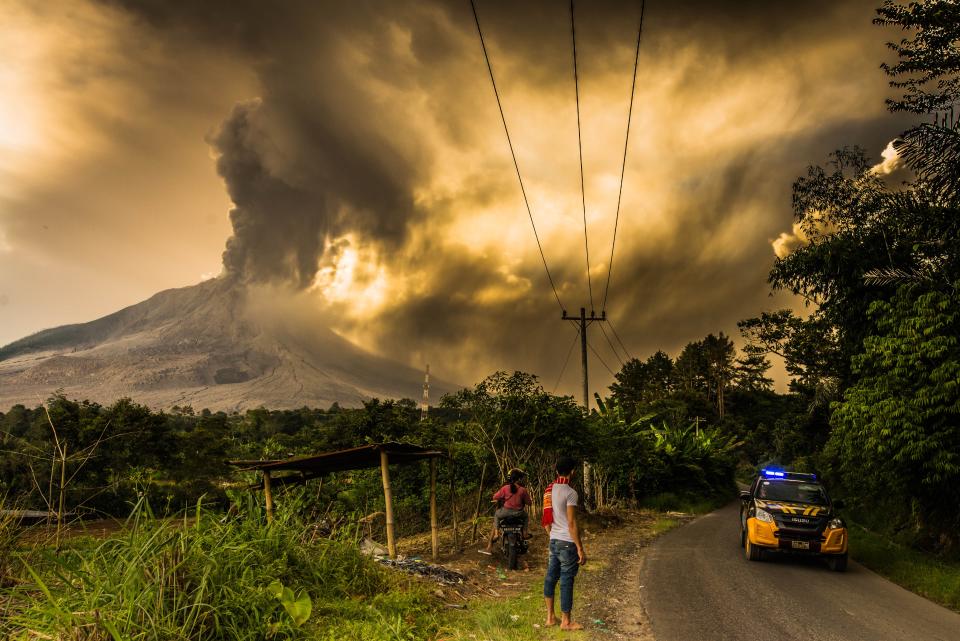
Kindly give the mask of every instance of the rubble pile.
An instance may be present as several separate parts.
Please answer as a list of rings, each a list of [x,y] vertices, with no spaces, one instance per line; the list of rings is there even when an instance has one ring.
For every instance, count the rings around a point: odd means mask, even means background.
[[[446,585],[454,585],[463,584],[467,577],[460,573],[440,566],[431,564],[415,557],[392,559],[385,557],[375,557],[378,562],[388,567],[434,580],[438,583]]]

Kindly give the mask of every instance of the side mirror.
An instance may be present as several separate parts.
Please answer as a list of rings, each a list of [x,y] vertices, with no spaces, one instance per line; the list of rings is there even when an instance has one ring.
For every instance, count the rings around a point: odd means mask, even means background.
[[[843,509],[845,506],[845,502],[841,499],[837,499],[832,502],[834,508],[837,509]]]
[[[752,493],[748,491],[741,491],[739,495],[740,500],[743,501],[749,501],[752,497]],[[834,502],[834,505],[836,505],[836,502]]]

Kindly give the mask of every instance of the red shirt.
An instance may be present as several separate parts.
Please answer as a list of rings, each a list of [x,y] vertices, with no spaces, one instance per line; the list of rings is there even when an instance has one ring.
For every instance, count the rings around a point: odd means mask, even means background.
[[[517,493],[512,493],[509,484],[506,484],[496,492],[493,498],[494,501],[503,500],[504,502],[503,507],[507,509],[522,510],[524,506],[533,504],[527,491],[524,487],[517,485]]]

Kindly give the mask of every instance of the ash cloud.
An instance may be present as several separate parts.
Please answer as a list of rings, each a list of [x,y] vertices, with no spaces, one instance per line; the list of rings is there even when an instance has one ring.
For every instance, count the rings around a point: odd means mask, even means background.
[[[469,382],[499,367],[536,371],[550,387],[571,338],[546,282],[512,168],[467,2],[290,2],[276,8],[257,2],[119,3],[165,39],[202,39],[236,51],[256,72],[261,88],[258,101],[239,103],[209,139],[232,202],[232,235],[223,254],[226,273],[245,282],[282,283],[300,290],[311,288],[319,268],[334,269],[347,246],[367,250],[390,277],[385,299],[352,315],[348,298],[336,329],[389,356],[417,365],[429,361],[446,378]],[[844,143],[879,144],[898,131],[883,109],[887,81],[878,69],[889,34],[871,25],[873,3],[697,3],[677,7],[648,2],[628,167],[609,310],[634,356],[679,347],[712,331],[735,333],[736,320],[783,303],[767,299],[771,239],[790,225],[789,188],[794,177]],[[526,186],[559,294],[572,313],[587,302],[580,214],[568,16],[559,4],[487,2],[478,4]],[[636,2],[600,2],[578,9],[587,188],[595,296],[605,281],[635,34]],[[614,369],[620,365],[597,332],[592,339]],[[600,365],[593,363],[599,389],[610,379]]]

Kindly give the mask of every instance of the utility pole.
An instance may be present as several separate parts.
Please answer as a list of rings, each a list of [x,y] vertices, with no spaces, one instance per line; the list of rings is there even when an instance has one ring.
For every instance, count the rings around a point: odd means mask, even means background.
[[[587,337],[587,327],[594,322],[606,322],[605,310],[598,317],[592,309],[589,318],[586,314],[585,308],[581,307],[579,317],[569,316],[564,309],[562,319],[578,323],[581,342],[581,361],[582,367],[583,401],[585,410],[589,416],[591,405],[590,401],[587,350],[588,346]],[[584,461],[583,468],[583,482],[585,505],[592,510],[594,502],[592,480],[592,469],[589,462]]]
[[[428,414],[429,400],[429,363],[426,366],[423,390],[420,421],[426,420]]]

